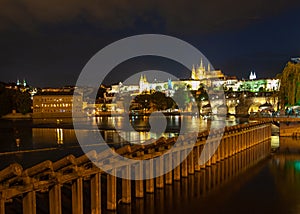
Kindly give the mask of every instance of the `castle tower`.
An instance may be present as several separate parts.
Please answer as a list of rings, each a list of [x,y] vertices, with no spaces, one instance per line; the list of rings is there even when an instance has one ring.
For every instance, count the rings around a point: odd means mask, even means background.
[[[203,59],[201,57],[200,62],[200,69],[206,70],[205,69],[203,65]]]
[[[200,65],[197,70],[197,75],[198,79],[204,79],[206,75],[206,73],[205,68],[203,64],[203,60],[201,57],[200,64]]]
[[[168,79],[168,90],[172,90],[173,88],[172,81],[169,77]]]
[[[254,71],[253,74],[251,70],[250,74],[249,79],[252,80],[256,79],[256,75]]]
[[[192,69],[191,78],[191,79],[196,80],[197,78],[195,66],[193,65]]]
[[[142,74],[140,78],[139,85],[139,92],[142,93],[144,91],[149,91],[149,84],[147,80],[145,75]]]

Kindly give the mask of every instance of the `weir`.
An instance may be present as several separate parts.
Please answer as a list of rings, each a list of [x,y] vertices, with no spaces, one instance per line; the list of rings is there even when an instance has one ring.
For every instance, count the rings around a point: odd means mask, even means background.
[[[150,198],[149,203],[164,188],[169,188],[172,184],[174,188],[174,198],[183,194],[190,194],[194,195],[194,191],[199,191],[198,195],[204,196],[210,191],[227,182],[239,174],[268,156],[270,152],[271,124],[264,122],[254,122],[256,123],[244,124],[230,127],[226,127],[218,149],[208,162],[200,166],[198,160],[205,145],[213,146],[221,132],[220,130],[209,130],[212,132],[208,140],[208,131],[199,133],[197,141],[188,156],[173,170],[159,177],[146,180],[136,180],[132,181],[123,179],[119,183],[117,178],[104,172],[93,164],[90,160],[96,161],[100,164],[105,165],[106,169],[113,165],[114,160],[110,160],[109,151],[97,154],[95,150],[77,158],[71,155],[55,162],[46,161],[24,170],[21,165],[15,163],[0,171],[0,213],[5,214],[7,206],[15,200],[21,198],[23,213],[37,213],[37,197],[38,193],[48,194],[49,213],[64,213],[64,208],[62,201],[62,188],[69,188],[71,195],[70,201],[72,213],[83,213],[86,205],[92,214],[98,214],[105,210],[110,210],[114,211],[118,209],[119,204],[131,204],[133,200],[137,200],[135,209],[139,210],[139,203],[144,203],[137,198]],[[175,145],[177,138],[165,139],[161,138],[149,145],[139,145],[125,146],[114,151],[127,158],[149,159],[161,157],[148,162],[148,166],[119,164],[117,168],[111,168],[123,174],[131,174],[130,170],[135,170],[135,174],[152,173],[159,172],[173,165],[175,160],[184,157],[189,145],[188,138],[180,138],[183,143],[179,146]],[[85,200],[84,196],[85,192],[84,182],[89,182],[89,200]],[[173,153],[166,153],[173,146],[177,146]],[[183,185],[180,189],[176,188],[180,180]],[[104,178],[107,185],[101,185]],[[196,187],[191,187],[187,184],[196,184]],[[153,162],[157,161],[155,169]]]

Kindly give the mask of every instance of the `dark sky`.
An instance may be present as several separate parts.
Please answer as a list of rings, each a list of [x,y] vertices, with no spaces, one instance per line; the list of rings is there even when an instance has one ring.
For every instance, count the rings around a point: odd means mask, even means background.
[[[74,84],[82,68],[95,53],[110,43],[128,36],[147,33],[156,33],[174,36],[189,42],[200,50],[211,62],[215,68],[219,68],[227,75],[235,75],[239,78],[248,77],[250,70],[254,70],[258,78],[273,77],[282,70],[286,62],[292,57],[300,56],[300,0],[254,0],[250,1],[232,0],[159,1],[145,2],[137,0],[112,0],[106,1],[86,0],[47,0],[43,1],[29,0],[0,0],[0,81],[13,82],[18,78],[27,80],[30,85],[42,87],[70,85]],[[139,72],[141,68],[155,69],[161,67],[155,59],[146,59],[126,64],[120,69],[129,73],[133,71]],[[180,77],[187,78],[187,72],[180,73],[180,68],[173,65],[169,67],[174,69]],[[121,74],[109,81],[118,82],[127,75]],[[169,63],[160,63],[165,65]]]

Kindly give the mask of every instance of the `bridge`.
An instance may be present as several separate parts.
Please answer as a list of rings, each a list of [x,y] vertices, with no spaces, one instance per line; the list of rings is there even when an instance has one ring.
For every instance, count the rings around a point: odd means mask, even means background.
[[[270,103],[273,107],[276,111],[277,110],[278,102],[278,97],[275,93],[269,92],[260,92],[256,93],[250,92],[232,92],[230,93],[226,93],[226,104],[228,108],[228,112],[233,114],[244,115],[250,114],[252,112],[256,112],[258,111],[260,106],[266,103]]]
[[[264,122],[255,122],[248,124],[226,127],[223,137],[223,130],[212,130],[199,133],[197,139],[191,151],[185,159],[181,159],[191,147],[189,136],[168,139],[162,138],[145,145],[128,145],[112,151],[125,157],[133,159],[152,160],[149,165],[130,165],[126,162],[117,163],[109,151],[98,153],[94,150],[80,157],[69,155],[55,162],[47,160],[24,170],[20,164],[15,163],[0,171],[0,213],[4,214],[8,210],[18,213],[31,214],[40,213],[42,209],[51,214],[60,214],[64,212],[76,214],[87,213],[99,214],[104,210],[117,210],[120,204],[126,206],[135,200],[138,205],[138,198],[143,198],[154,192],[172,185],[186,185],[176,189],[180,195],[180,191],[199,191],[198,195],[204,195],[233,179],[237,175],[243,173],[250,167],[267,157],[270,153],[271,124]],[[118,178],[107,173],[95,166],[94,162],[108,169],[116,170],[121,173],[129,174],[131,170],[135,170],[135,176],[139,173],[152,173],[168,168],[174,164],[174,160],[180,160],[180,164],[171,171],[161,176],[152,179],[132,181]],[[199,166],[198,161],[204,146],[213,147],[220,139],[222,135],[219,146],[208,162]],[[192,176],[199,181],[196,187],[190,187],[187,182],[177,182]],[[159,162],[154,169],[153,164],[153,157],[159,157],[155,161]],[[70,192],[68,200],[64,199],[63,192]],[[175,150],[171,153],[165,153],[173,146]],[[67,209],[69,203],[71,211]],[[176,143],[179,139],[181,143]]]

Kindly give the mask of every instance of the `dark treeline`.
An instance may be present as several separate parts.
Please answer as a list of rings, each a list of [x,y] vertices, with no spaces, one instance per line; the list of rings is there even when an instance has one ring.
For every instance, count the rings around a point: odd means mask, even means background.
[[[21,89],[17,87],[15,88],[9,88],[5,87],[5,84],[0,84],[0,116],[10,113],[14,110],[17,112],[24,114],[31,112],[32,101],[29,93],[25,89],[24,91],[20,90]]]

